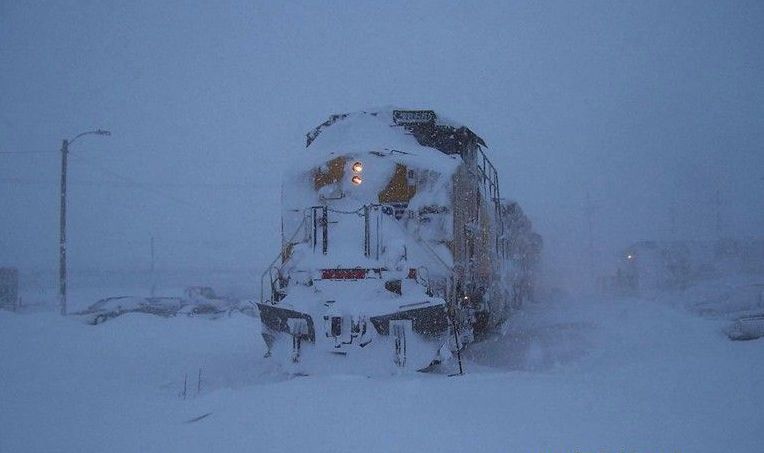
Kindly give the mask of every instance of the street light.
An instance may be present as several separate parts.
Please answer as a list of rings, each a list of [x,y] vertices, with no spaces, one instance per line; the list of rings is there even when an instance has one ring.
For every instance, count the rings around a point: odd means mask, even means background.
[[[64,138],[61,150],[62,155],[61,162],[61,182],[60,205],[60,239],[59,284],[60,306],[61,314],[65,316],[67,311],[66,288],[67,284],[66,261],[66,190],[67,168],[67,159],[69,151],[69,146],[82,136],[89,135],[97,135],[108,136],[112,134],[106,130],[98,129],[81,133],[70,140]]]

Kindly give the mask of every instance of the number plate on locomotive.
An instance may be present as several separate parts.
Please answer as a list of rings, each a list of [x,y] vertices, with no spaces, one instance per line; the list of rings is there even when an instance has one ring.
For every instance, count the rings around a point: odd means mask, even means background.
[[[395,124],[412,124],[431,123],[436,121],[436,115],[434,111],[430,110],[393,110],[393,117]]]

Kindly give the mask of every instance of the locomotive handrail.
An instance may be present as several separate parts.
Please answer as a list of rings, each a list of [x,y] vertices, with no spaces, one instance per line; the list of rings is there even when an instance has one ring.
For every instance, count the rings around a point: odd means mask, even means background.
[[[479,153],[479,159],[474,159],[474,164],[478,171],[477,177],[482,179],[483,184],[480,186],[487,190],[488,198],[493,202],[494,212],[498,229],[496,236],[496,249],[502,256],[505,252],[503,242],[499,239],[504,233],[504,220],[501,214],[501,200],[498,175],[497,171],[481,148],[478,148]],[[486,182],[488,183],[486,188]]]
[[[264,282],[266,274],[271,274],[273,270],[276,266],[276,264],[280,257],[281,257],[283,261],[283,255],[284,253],[282,244],[282,250],[274,259],[261,275],[260,284],[260,299],[261,303],[265,303],[264,294]],[[304,214],[302,221],[293,234],[287,242],[291,244],[305,225],[307,218]],[[272,293],[272,298],[275,291],[274,284],[274,279],[271,275],[269,281]]]
[[[416,236],[412,233],[405,229],[397,220],[393,223],[396,225],[406,234],[413,237],[414,243],[421,246],[428,252],[434,256],[436,260],[440,263],[449,274],[453,272],[453,270],[448,264],[444,262],[436,252],[420,237]]]
[[[434,258],[438,264],[440,264],[449,276],[453,276],[453,268],[446,263],[422,238],[409,231],[396,219],[394,223],[404,234],[414,238],[414,243],[422,248]],[[261,275],[260,284],[260,299],[261,303],[265,303],[265,294],[264,292],[266,275],[269,275],[269,283],[271,287],[271,298],[275,298],[276,289],[274,283],[278,277],[274,278],[272,274],[274,269],[277,269],[277,263],[279,259],[284,257],[283,249],[265,269]],[[345,214],[354,214],[363,216],[362,212],[364,208],[383,207],[390,207],[389,205],[372,203],[353,211],[343,211],[332,209],[326,209],[330,212],[335,212]],[[291,244],[306,225],[309,216],[304,215],[301,222],[286,244]],[[431,285],[428,270],[428,276],[427,281],[428,287]],[[308,209],[314,209],[314,207]]]

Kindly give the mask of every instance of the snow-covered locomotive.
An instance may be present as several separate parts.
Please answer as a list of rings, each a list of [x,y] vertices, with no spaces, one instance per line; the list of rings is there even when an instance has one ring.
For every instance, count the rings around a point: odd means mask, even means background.
[[[449,121],[428,110],[398,110],[391,108],[333,116],[307,134],[307,151],[286,173],[282,187],[282,251],[263,275],[261,300],[258,305],[268,356],[278,355],[314,368],[327,363],[327,351],[341,356],[356,369],[405,367],[419,370],[441,362],[455,351],[501,324],[524,300],[532,297],[535,267],[542,241],[516,203],[501,201],[497,171],[483,152],[485,142],[468,128]]]

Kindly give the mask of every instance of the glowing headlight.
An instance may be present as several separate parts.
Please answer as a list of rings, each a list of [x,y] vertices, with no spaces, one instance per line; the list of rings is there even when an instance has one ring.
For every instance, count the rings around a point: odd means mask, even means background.
[[[354,175],[351,180],[353,184],[358,185],[360,185],[362,182],[362,178],[358,175]]]
[[[352,166],[353,173],[354,172],[358,173],[362,172],[363,168],[363,166],[361,162],[357,161]]]

